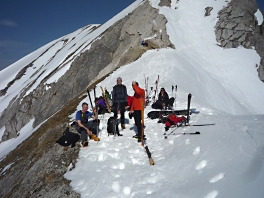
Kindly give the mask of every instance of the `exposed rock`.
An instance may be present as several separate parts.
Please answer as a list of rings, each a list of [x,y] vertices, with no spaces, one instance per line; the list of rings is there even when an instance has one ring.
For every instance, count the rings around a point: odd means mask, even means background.
[[[164,6],[171,7],[171,0],[160,0],[160,3],[157,5],[161,6]]]
[[[264,81],[264,45],[263,24],[259,26],[258,25],[254,15],[258,9],[257,5],[256,0],[240,1],[242,0],[232,0],[228,5],[218,12],[218,16],[219,20],[215,26],[215,30],[216,38],[220,45],[225,48],[235,48],[239,46],[242,46],[249,49],[254,48],[261,57],[261,62],[258,69],[258,73],[260,80]]]
[[[206,7],[205,10],[205,17],[208,16],[210,16],[211,12],[213,9],[212,7]]]
[[[109,75],[109,71],[113,71],[121,66],[137,60],[143,53],[150,49],[173,47],[166,32],[166,19],[163,15],[159,14],[157,9],[153,8],[147,0],[140,6],[131,13],[108,28],[103,34],[99,35],[100,39],[94,41],[89,50],[83,52],[74,60],[69,69],[56,83],[49,84],[50,88],[46,90],[45,83],[47,78],[42,81],[30,94],[26,95],[26,92],[31,88],[31,84],[21,92],[19,96],[15,97],[6,109],[2,113],[0,119],[0,128],[5,127],[5,133],[1,140],[5,140],[16,137],[18,131],[33,118],[35,118],[34,127],[38,125],[53,114],[60,109],[82,91],[86,90],[87,86]],[[150,38],[148,47],[144,47],[140,45],[141,41],[145,38]],[[53,75],[56,72],[56,68],[53,73],[49,75]]]

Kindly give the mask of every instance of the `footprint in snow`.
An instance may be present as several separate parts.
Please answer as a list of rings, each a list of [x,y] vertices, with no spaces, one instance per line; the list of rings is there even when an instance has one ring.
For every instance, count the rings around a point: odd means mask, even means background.
[[[129,187],[124,187],[123,191],[124,195],[130,195],[131,191],[131,188]]]
[[[186,139],[185,143],[188,144],[190,144],[190,140],[188,139]]]
[[[210,183],[214,183],[219,181],[220,179],[224,178],[225,174],[223,173],[219,173],[219,174],[209,180]]]
[[[213,191],[207,194],[204,198],[214,198],[218,195],[218,191],[214,190]]]
[[[202,161],[196,166],[196,170],[200,170],[199,171],[206,167],[207,163],[207,162],[208,161],[204,160]]]
[[[193,155],[198,155],[200,152],[200,147],[199,146],[195,148],[193,152]]]
[[[115,181],[114,183],[113,181],[111,188],[112,186],[112,190],[116,193],[119,193],[120,191],[120,187],[119,183]]]

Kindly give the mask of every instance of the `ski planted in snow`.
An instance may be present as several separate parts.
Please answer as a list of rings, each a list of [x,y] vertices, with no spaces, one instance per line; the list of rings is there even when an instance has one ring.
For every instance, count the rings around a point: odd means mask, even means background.
[[[141,138],[142,146],[144,146],[144,140],[145,142],[144,135],[144,113],[145,103],[144,105],[145,100],[143,96],[142,101],[142,107],[140,108],[142,108],[141,112],[141,116],[142,130]]]
[[[150,165],[154,165],[154,161],[151,156],[151,154],[149,150],[148,146],[145,146],[146,152],[148,156]]]
[[[190,119],[190,108],[191,98],[192,96],[189,92],[188,96],[188,100],[187,109],[187,117],[186,124],[188,124]]]
[[[93,106],[91,98],[89,89],[87,87],[87,91],[90,102],[90,103],[93,110]]]

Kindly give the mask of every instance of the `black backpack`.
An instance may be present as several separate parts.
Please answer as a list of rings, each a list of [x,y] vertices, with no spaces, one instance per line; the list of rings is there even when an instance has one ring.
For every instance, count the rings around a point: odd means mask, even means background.
[[[63,133],[63,135],[55,142],[61,145],[62,146],[67,146],[71,145],[71,147],[74,147],[76,142],[80,139],[80,135],[77,134],[69,131],[69,127],[67,127]]]
[[[118,133],[117,120],[116,121],[115,117],[110,117],[107,122],[107,129],[108,135],[113,134],[113,136],[116,132],[116,134]]]

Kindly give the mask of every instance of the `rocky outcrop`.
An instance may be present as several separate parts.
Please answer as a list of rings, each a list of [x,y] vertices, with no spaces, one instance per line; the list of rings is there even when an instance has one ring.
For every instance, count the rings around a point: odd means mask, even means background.
[[[205,10],[205,16],[210,16],[211,12],[213,9],[213,7],[206,7]]]
[[[157,5],[161,6],[164,6],[171,7],[171,0],[161,0],[159,4]]]
[[[35,118],[34,127],[38,125],[57,111],[90,85],[99,81],[107,75],[121,66],[137,60],[147,50],[159,48],[174,47],[170,41],[166,31],[166,19],[163,15],[159,14],[157,9],[152,7],[147,0],[141,5],[128,15],[117,22],[100,35],[97,40],[93,42],[89,50],[83,52],[74,60],[69,69],[56,83],[49,84],[50,89],[46,90],[46,83],[48,77],[41,82],[30,94],[25,95],[30,86],[21,92],[19,96],[15,97],[1,115],[0,120],[0,128],[5,127],[5,131],[2,140],[6,140],[17,136],[18,131],[29,122],[30,119]],[[145,38],[150,38],[148,47],[144,47],[140,45],[141,41]],[[59,67],[55,65],[54,67]]]
[[[226,48],[235,48],[239,46],[242,46],[249,49],[254,48],[261,57],[261,62],[258,66],[258,72],[260,80],[264,81],[264,37],[263,32],[264,28],[264,24],[258,25],[254,14],[255,14],[258,8],[255,0],[244,1],[238,0],[232,0],[228,5],[218,12],[218,17],[219,19],[215,27],[216,28],[215,32],[217,41],[218,41],[220,46]]]
[[[1,187],[0,194],[1,198],[14,197],[56,197],[60,198],[69,197],[74,198],[81,197],[69,185],[70,181],[67,180],[62,176],[66,173],[67,169],[70,165],[74,168],[79,151],[79,145],[77,145],[73,148],[67,147],[63,147],[55,143],[56,139],[58,139],[62,133],[66,123],[56,126],[47,130],[42,129],[38,131],[16,149],[9,154],[4,160],[0,162],[0,183]],[[3,167],[11,166],[7,170],[3,170]]]

